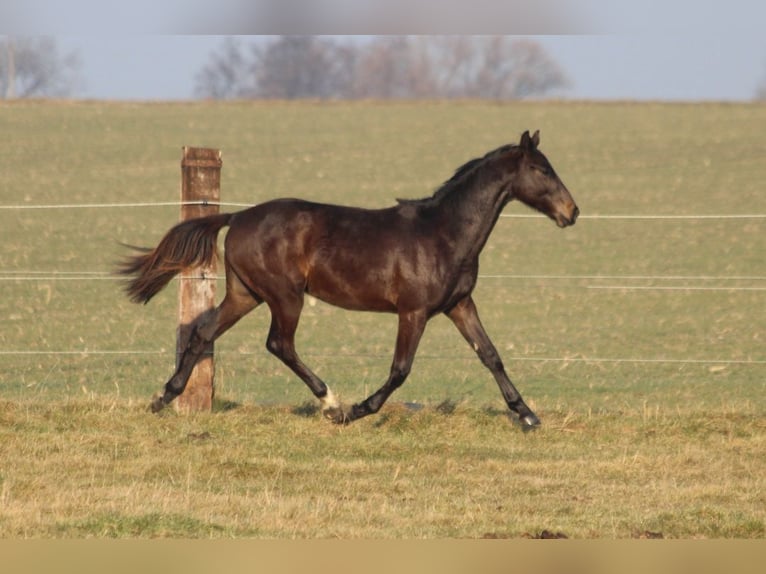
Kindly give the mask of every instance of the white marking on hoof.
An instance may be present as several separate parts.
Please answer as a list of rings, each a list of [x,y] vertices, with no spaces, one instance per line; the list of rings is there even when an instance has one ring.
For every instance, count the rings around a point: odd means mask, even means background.
[[[332,409],[339,409],[341,405],[340,402],[331,390],[328,388],[325,396],[320,399],[322,411],[325,412]]]

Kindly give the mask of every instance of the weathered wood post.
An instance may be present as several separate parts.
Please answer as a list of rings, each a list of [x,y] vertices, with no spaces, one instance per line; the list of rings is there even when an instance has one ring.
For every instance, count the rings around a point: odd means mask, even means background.
[[[220,190],[221,152],[216,149],[183,147],[181,195],[181,221],[214,214],[219,213]],[[193,323],[200,315],[213,309],[215,305],[216,277],[217,266],[215,260],[210,265],[187,270],[181,276],[179,291],[179,324],[177,332],[177,362],[188,341]],[[211,342],[202,359],[195,366],[184,391],[175,401],[176,409],[183,412],[211,411],[214,392],[214,364],[213,345]]]

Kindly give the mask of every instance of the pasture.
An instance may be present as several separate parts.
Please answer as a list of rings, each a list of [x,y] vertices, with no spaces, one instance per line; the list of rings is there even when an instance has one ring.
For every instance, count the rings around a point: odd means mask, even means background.
[[[764,538],[766,528],[766,218],[715,218],[715,215],[765,215],[766,106],[709,104],[475,103],[227,103],[161,104],[20,102],[0,105],[0,242],[0,537],[519,538],[547,531],[575,538]],[[524,434],[511,424],[496,384],[448,320],[436,317],[428,326],[409,378],[379,414],[340,428],[323,421],[306,386],[264,349],[270,315],[260,307],[216,343],[217,407],[212,414],[147,413],[148,401],[173,371],[177,304],[173,284],[144,308],[131,304],[110,272],[124,251],[118,242],[153,246],[178,217],[178,206],[108,207],[178,201],[182,145],[216,147],[223,151],[222,202],[249,203],[289,196],[375,208],[429,194],[463,162],[510,141],[527,129],[541,129],[541,148],[572,193],[583,213],[576,226],[562,231],[544,217],[501,218],[483,253],[475,298],[481,317],[518,389],[543,422],[541,430]],[[358,401],[380,386],[388,372],[396,329],[395,316],[347,312],[313,301],[305,308],[297,336],[297,351],[345,402]],[[593,216],[710,216],[701,218],[599,218]],[[531,215],[529,209],[511,202],[505,215]]]

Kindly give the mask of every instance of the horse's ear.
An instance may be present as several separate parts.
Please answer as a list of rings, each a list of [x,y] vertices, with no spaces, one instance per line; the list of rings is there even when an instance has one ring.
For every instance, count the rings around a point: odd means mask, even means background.
[[[534,135],[531,136],[528,130],[522,134],[520,142],[520,147],[524,149],[531,150],[529,151],[536,149],[539,144],[540,139],[539,134],[539,130],[535,131]]]

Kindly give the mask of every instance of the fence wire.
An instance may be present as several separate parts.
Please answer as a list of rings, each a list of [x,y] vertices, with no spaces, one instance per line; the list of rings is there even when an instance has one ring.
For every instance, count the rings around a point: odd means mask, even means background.
[[[545,275],[489,274],[478,276],[485,279],[563,281],[601,281],[605,280],[624,281],[685,281],[710,282],[747,281],[751,282],[766,281],[766,276],[720,276],[638,275]],[[671,364],[692,365],[696,364],[758,366],[766,365],[766,360],[646,358],[554,357],[520,357],[507,357],[507,361],[547,362],[597,364]],[[156,202],[0,205],[0,211],[94,209],[113,209],[192,206],[197,205],[244,208],[251,207],[253,203],[203,201],[185,202],[180,201]],[[122,278],[110,271],[0,270],[0,281],[114,281]],[[632,220],[753,220],[766,219],[766,214],[744,214],[583,214],[578,219],[611,221]],[[132,350],[128,349],[106,350],[26,350],[0,349],[0,356],[63,356],[170,355],[176,353],[165,349],[153,350]],[[589,284],[581,287],[595,290],[632,291],[766,291],[766,286],[674,285],[595,285]],[[541,214],[528,213],[524,214],[501,214],[500,218],[515,219],[544,218]],[[388,355],[363,355],[353,354],[346,358],[389,359]],[[454,357],[423,356],[418,359],[433,360],[455,360]],[[217,351],[219,353],[245,355],[254,353]],[[175,280],[193,280],[201,277],[179,277]],[[332,354],[333,358],[346,359],[345,355]],[[318,358],[328,358],[324,355],[306,355]],[[221,275],[214,279],[224,279]]]
[[[65,204],[30,204],[0,205],[0,210],[12,211],[17,210],[44,210],[67,209],[113,209],[159,207],[206,206],[233,207],[245,208],[252,207],[254,203],[228,202],[219,202],[202,200],[185,202],[180,201],[160,202],[99,203]],[[741,214],[603,214],[582,214],[577,219],[590,220],[709,220],[713,219],[726,220],[759,219],[766,219],[766,214],[754,213],[745,213]],[[544,218],[544,215],[532,213],[522,214],[503,214],[499,217],[517,219]]]

